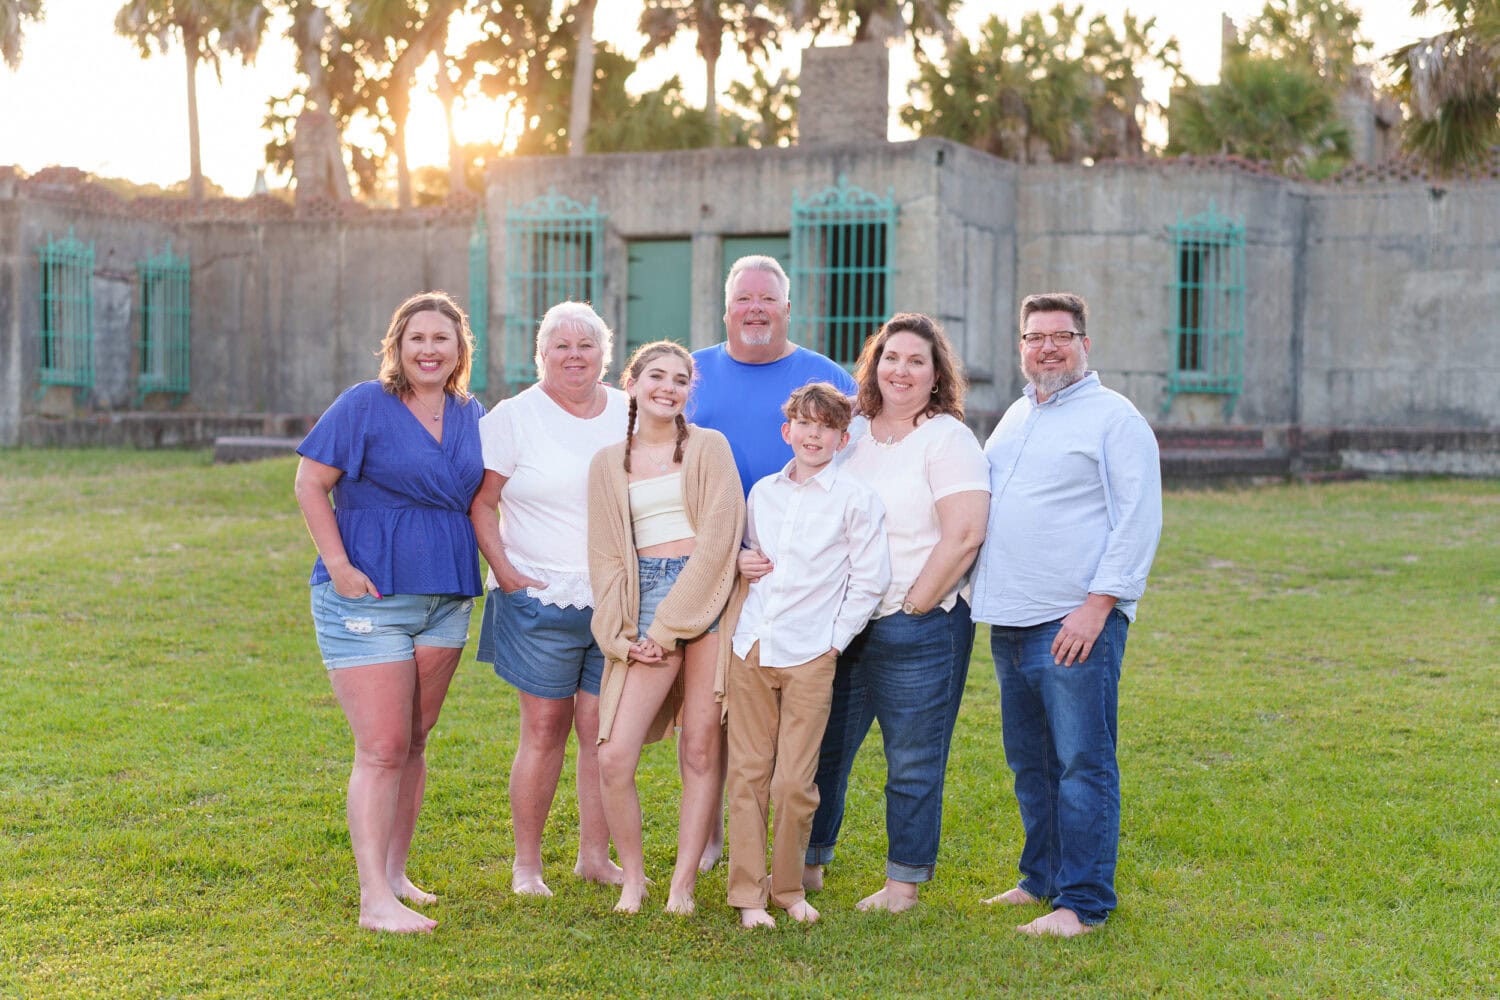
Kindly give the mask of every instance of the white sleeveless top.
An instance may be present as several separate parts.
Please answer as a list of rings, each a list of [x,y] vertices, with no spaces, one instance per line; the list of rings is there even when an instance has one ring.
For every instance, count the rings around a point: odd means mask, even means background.
[[[686,514],[682,493],[681,471],[666,475],[629,483],[629,498],[635,543],[637,550],[655,545],[695,536]]]

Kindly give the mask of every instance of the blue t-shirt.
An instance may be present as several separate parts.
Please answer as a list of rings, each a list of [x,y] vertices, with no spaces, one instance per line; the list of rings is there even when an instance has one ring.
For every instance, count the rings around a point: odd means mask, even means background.
[[[477,596],[482,593],[475,536],[468,512],[484,472],[477,424],[485,409],[476,398],[445,397],[443,440],[439,444],[401,400],[374,380],[351,386],[328,408],[297,449],[300,455],[343,471],[332,491],[337,525],[351,563],[369,577],[380,594],[431,594]],[[313,567],[311,586],[331,579],[320,556]]]
[[[697,381],[687,407],[687,418],[691,423],[721,431],[730,442],[745,494],[763,477],[779,472],[794,456],[779,432],[785,420],[781,410],[792,391],[811,382],[828,381],[850,397],[857,391],[853,380],[843,368],[821,354],[797,346],[788,356],[767,364],[746,364],[731,357],[723,343],[693,352]]]

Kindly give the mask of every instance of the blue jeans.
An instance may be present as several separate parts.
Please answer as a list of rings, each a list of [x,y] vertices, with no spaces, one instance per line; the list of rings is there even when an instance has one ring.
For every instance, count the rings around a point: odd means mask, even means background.
[[[806,858],[808,865],[831,862],[843,818],[849,773],[873,719],[879,720],[887,768],[886,786],[887,878],[915,884],[932,880],[939,847],[944,782],[953,730],[966,681],[974,634],[968,606],[961,598],[951,612],[935,609],[921,615],[894,614],[872,621],[837,660],[830,714],[822,742],[816,778],[820,799],[814,818]]]
[[[1054,664],[1050,648],[1061,621],[1020,628],[992,626],[991,647],[1000,689],[1005,756],[1015,776],[1015,791],[1026,837],[1020,860],[1020,887],[1038,899],[1049,899],[1054,907],[1071,909],[1086,924],[1102,923],[1117,904],[1114,884],[1120,825],[1120,781],[1116,754],[1118,685],[1129,625],[1125,615],[1115,609],[1108,617],[1086,661],[1067,667]]]

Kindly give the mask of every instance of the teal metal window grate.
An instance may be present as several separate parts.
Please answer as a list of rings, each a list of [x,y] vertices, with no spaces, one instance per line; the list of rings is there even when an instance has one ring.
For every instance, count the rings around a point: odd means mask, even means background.
[[[890,315],[894,273],[894,243],[897,209],[892,188],[883,199],[852,184],[841,174],[836,185],[803,201],[794,192],[790,246],[793,311],[792,340],[821,352],[847,368],[853,368],[864,342]]]
[[[1245,328],[1245,225],[1222,216],[1211,201],[1208,211],[1169,227],[1173,248],[1175,279],[1171,287],[1173,325],[1170,332],[1171,363],[1163,412],[1169,409],[1176,395],[1184,393],[1224,394],[1226,415],[1231,414],[1243,387],[1243,352]]]
[[[541,318],[552,305],[567,300],[594,302],[602,289],[601,259],[604,217],[594,197],[587,207],[550,189],[547,194],[506,212],[506,259],[507,307],[505,320],[504,369],[506,382],[521,386],[535,381],[534,337]]]
[[[469,388],[475,394],[485,392],[488,387],[489,270],[489,232],[486,218],[482,209],[477,213],[468,244],[469,264],[469,290],[468,315],[474,342]]]
[[[187,257],[174,255],[170,241],[162,252],[137,263],[138,282],[139,354],[138,402],[151,393],[172,394],[180,398],[187,395],[190,389],[190,264]]]
[[[40,261],[40,367],[38,393],[44,393],[49,386],[92,387],[94,379],[93,362],[93,323],[92,282],[95,254],[93,245],[76,240],[71,226],[67,236],[59,240],[50,239],[38,252]]]

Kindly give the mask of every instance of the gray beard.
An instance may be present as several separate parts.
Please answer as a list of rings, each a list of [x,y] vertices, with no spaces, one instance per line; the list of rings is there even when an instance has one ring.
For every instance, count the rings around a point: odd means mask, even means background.
[[[1042,373],[1030,379],[1039,394],[1049,397],[1059,392],[1082,379],[1086,372],[1068,370]]]
[[[747,346],[765,346],[769,344],[773,338],[773,332],[769,329],[762,335],[753,335],[742,330],[740,336],[741,342]]]

